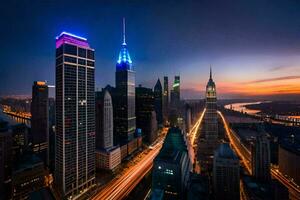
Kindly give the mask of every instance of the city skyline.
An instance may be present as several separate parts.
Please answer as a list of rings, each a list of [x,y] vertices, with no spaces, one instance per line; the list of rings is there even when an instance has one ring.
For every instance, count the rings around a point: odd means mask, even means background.
[[[13,1],[6,4],[10,11],[3,13],[7,20],[2,26],[6,28],[2,36],[6,38],[3,49],[4,61],[0,68],[1,80],[0,95],[30,95],[31,83],[36,79],[47,80],[49,85],[54,85],[53,42],[57,34],[63,31],[67,31],[88,38],[94,45],[97,60],[96,81],[96,88],[101,88],[108,84],[114,85],[114,64],[117,60],[119,44],[121,40],[121,20],[123,16],[127,18],[127,39],[130,44],[128,48],[134,61],[133,65],[137,67],[137,84],[153,88],[157,79],[166,75],[170,76],[181,75],[181,81],[182,98],[203,98],[205,93],[203,89],[206,83],[206,76],[211,63],[215,73],[215,78],[218,82],[218,90],[220,98],[266,98],[289,99],[299,97],[300,89],[297,83],[300,77],[297,72],[300,66],[299,47],[300,41],[298,37],[300,30],[298,25],[300,17],[298,10],[300,4],[296,2],[288,2],[276,1],[269,5],[267,1],[239,2],[230,6],[223,3],[215,4],[204,1],[198,2],[189,1],[184,3],[166,1],[158,5],[154,2],[138,1],[132,1],[128,4],[116,1],[86,4],[79,10],[79,6],[63,2],[59,7],[55,1],[29,4],[22,2]],[[77,15],[64,9],[67,5],[78,11]],[[183,16],[181,11],[182,7],[190,11],[188,15]],[[22,34],[15,35],[26,26],[27,30]],[[18,54],[18,59],[11,59],[14,54]],[[213,11],[209,13],[206,9]]]

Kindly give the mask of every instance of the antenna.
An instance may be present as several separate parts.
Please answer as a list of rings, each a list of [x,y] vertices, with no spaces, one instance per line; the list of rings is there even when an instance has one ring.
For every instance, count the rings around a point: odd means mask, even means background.
[[[212,69],[210,64],[210,79],[212,79]]]
[[[126,26],[125,17],[123,17],[123,45],[126,45],[126,34],[125,36],[126,32]]]

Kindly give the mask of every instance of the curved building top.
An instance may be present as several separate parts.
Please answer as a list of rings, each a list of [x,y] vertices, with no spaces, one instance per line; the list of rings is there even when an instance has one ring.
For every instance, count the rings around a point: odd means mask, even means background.
[[[121,50],[120,50],[117,63],[117,70],[129,70],[133,71],[134,70],[132,65],[132,61],[128,50],[127,48],[125,32],[125,18],[123,18],[123,42],[121,46]]]
[[[216,87],[215,83],[212,78],[212,71],[210,67],[210,77],[206,87],[206,96],[209,97],[216,97]]]

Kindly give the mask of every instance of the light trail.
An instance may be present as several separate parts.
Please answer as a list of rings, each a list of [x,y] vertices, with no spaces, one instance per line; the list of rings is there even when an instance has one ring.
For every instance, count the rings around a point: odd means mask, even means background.
[[[158,154],[163,144],[163,142],[165,138],[165,132],[163,135],[159,140],[157,144],[153,146],[152,150],[150,150],[150,152],[145,155],[143,155],[143,158],[128,169],[127,168],[126,172],[119,177],[114,179],[107,184],[106,184],[104,188],[95,195],[92,199],[95,200],[109,199],[110,200],[119,199],[123,199],[130,194],[130,192],[134,189],[147,173],[151,170],[153,165],[153,161]],[[164,130],[167,132],[168,129]]]
[[[204,108],[204,109],[198,120],[195,124],[191,130],[188,135],[190,138],[191,145],[193,146],[198,132],[200,126],[203,119],[204,115],[206,111],[206,108]]]

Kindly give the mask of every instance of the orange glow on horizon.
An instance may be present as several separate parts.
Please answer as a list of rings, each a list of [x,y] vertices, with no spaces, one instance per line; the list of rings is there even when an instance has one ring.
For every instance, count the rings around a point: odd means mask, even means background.
[[[234,95],[249,96],[275,95],[285,95],[300,94],[300,81],[297,79],[290,79],[286,80],[279,80],[260,82],[254,82],[256,81],[250,82],[233,82],[235,81],[229,82],[224,82],[216,80],[215,80],[217,88],[217,93],[220,94]],[[206,82],[205,84],[197,85],[197,88],[190,88],[186,87],[186,89],[194,90],[196,92],[204,93]]]

